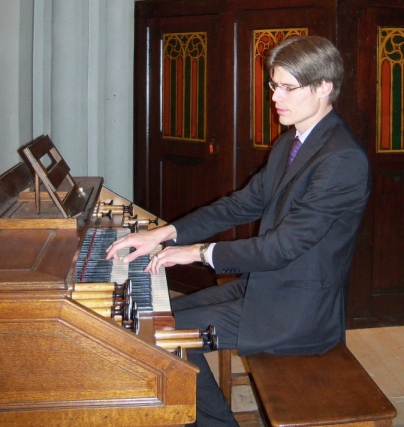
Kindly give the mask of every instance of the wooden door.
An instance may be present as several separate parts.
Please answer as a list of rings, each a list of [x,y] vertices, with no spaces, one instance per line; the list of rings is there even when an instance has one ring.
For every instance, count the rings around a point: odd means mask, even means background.
[[[169,222],[174,220],[193,210],[210,202],[232,190],[233,174],[232,154],[233,150],[233,132],[232,93],[228,93],[232,86],[232,70],[222,51],[224,40],[228,35],[218,16],[201,15],[197,16],[154,18],[150,29],[151,39],[150,130],[150,209]]]
[[[343,103],[349,125],[357,130],[358,136],[368,149],[372,171],[372,191],[359,238],[352,274],[352,279],[349,303],[349,326],[358,327],[404,324],[404,264],[402,255],[404,251],[404,230],[402,224],[404,208],[404,118],[403,114],[404,60],[404,5],[396,0],[385,6],[361,7],[354,3],[355,10],[341,10],[341,17],[346,23],[346,16],[353,17],[347,23],[353,34],[358,31],[358,45],[345,34],[341,39],[341,47],[343,51],[357,52],[358,61],[348,65],[348,76]]]
[[[267,84],[269,76],[264,64],[265,57],[270,49],[282,40],[297,35],[321,35],[333,40],[335,36],[333,22],[335,18],[335,11],[329,8],[324,1],[324,7],[288,8],[280,7],[267,10],[239,12],[238,19],[237,45],[238,71],[238,91],[237,101],[238,105],[236,171],[236,184],[238,188],[242,187],[254,174],[266,164],[272,145],[276,140],[287,128],[280,124],[271,99],[272,93]],[[245,238],[257,234],[259,226],[258,222],[237,228],[237,238]]]
[[[142,63],[150,64],[140,71],[140,78],[138,88],[143,84],[149,89],[138,105],[146,105],[147,112],[139,122],[139,132],[144,139],[140,141],[139,156],[147,161],[144,167],[137,170],[137,189],[144,183],[136,202],[168,222],[172,221],[231,192],[234,188],[234,119],[233,58],[228,53],[228,47],[232,45],[233,23],[217,12],[217,4],[213,2],[200,8],[193,2],[171,2],[156,4],[138,4],[139,21],[138,36],[139,42],[137,59]],[[212,270],[201,265],[182,267],[176,266],[166,270],[171,289],[186,292],[215,284],[215,276]],[[232,239],[234,231],[230,230],[210,239],[212,241]]]

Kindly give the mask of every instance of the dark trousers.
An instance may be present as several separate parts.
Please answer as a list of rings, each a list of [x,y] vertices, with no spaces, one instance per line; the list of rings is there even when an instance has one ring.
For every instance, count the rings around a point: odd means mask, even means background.
[[[176,324],[176,329],[190,329],[194,328],[205,330],[210,325],[215,326],[219,344],[219,349],[236,349],[237,345],[239,324],[245,288],[245,281],[234,281],[221,286],[217,286],[205,289],[196,293],[172,300],[172,309],[174,313]],[[201,349],[191,349],[187,351],[189,361],[199,367],[200,371],[197,377],[197,388],[196,392],[197,406],[197,413],[196,422],[192,425],[200,427],[234,427],[239,426],[225,398],[212,373],[204,355],[205,351],[210,351],[209,347]]]

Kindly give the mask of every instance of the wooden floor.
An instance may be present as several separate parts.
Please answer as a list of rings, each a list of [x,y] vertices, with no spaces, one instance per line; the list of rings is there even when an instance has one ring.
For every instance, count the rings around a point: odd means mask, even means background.
[[[347,332],[347,346],[359,361],[380,388],[393,404],[397,410],[398,414],[394,421],[394,427],[404,427],[404,326],[396,327],[352,330]]]
[[[397,327],[351,330],[347,332],[347,346],[359,361],[376,383],[397,409],[398,414],[394,421],[394,427],[404,427],[404,327]],[[233,387],[232,398],[232,408],[235,413],[241,427],[263,427],[261,419],[246,419],[241,416],[242,412],[256,409],[255,401],[250,387],[246,386]],[[244,372],[244,360],[233,353],[232,364],[232,372]],[[217,353],[211,353],[207,358],[213,372],[217,378]]]

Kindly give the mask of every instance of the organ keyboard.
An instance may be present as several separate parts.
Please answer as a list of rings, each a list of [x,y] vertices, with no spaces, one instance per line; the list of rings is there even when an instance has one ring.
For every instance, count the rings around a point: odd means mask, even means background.
[[[136,300],[136,282],[145,282],[139,267],[124,264],[116,260],[107,279],[92,278],[87,280],[80,270],[80,254],[86,254],[85,241],[88,234],[114,229],[119,233],[129,231],[122,228],[123,217],[130,216],[137,229],[155,227],[157,222],[151,214],[104,187],[102,177],[89,177],[75,178],[79,188],[91,188],[85,209],[75,217],[65,217],[41,186],[35,188],[41,192],[40,213],[34,190],[35,177],[25,163],[20,163],[0,177],[0,365],[0,426],[7,426],[118,426],[183,425],[194,421],[195,415],[195,393],[197,368],[170,352],[156,346],[155,331],[173,330],[175,325],[171,312],[167,285],[163,268],[160,277],[152,277],[151,306],[136,302],[140,325],[138,334],[123,327],[134,319],[117,322],[113,315],[108,316],[108,298],[93,298],[102,294],[113,298],[116,313],[126,304],[130,313]],[[91,288],[91,295],[87,301],[82,300],[86,285]],[[131,206],[126,213],[115,205]],[[109,215],[101,215],[105,208],[113,212]],[[128,302],[128,293],[133,302]]]
[[[143,272],[151,257],[163,248],[159,247],[148,256],[143,256],[128,264],[123,263],[122,258],[129,253],[129,249],[120,250],[118,254],[120,258],[119,260],[105,260],[105,251],[115,239],[125,236],[129,233],[129,229],[110,230],[112,229],[88,229],[79,257],[77,273],[77,283],[102,281],[107,282],[124,283],[128,278],[132,283],[132,295],[136,300],[135,296],[142,294],[142,301],[137,300],[137,306],[141,312],[152,312],[155,316],[161,313],[167,314],[171,311],[169,296],[164,266],[160,269],[160,273],[156,275],[152,275]]]

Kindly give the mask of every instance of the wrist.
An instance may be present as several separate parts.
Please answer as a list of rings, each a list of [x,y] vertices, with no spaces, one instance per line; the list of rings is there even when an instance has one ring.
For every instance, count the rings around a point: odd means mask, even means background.
[[[210,245],[210,243],[204,243],[199,247],[199,251],[200,259],[204,266],[205,265],[210,265],[208,261],[207,262],[206,252]]]
[[[165,240],[169,240],[176,239],[177,237],[177,232],[176,228],[173,225],[169,224],[166,226],[167,230],[167,236]]]
[[[154,229],[159,235],[160,244],[161,243],[170,240],[174,239],[177,237],[177,233],[175,228],[173,225],[169,224],[162,227],[159,227]]]

